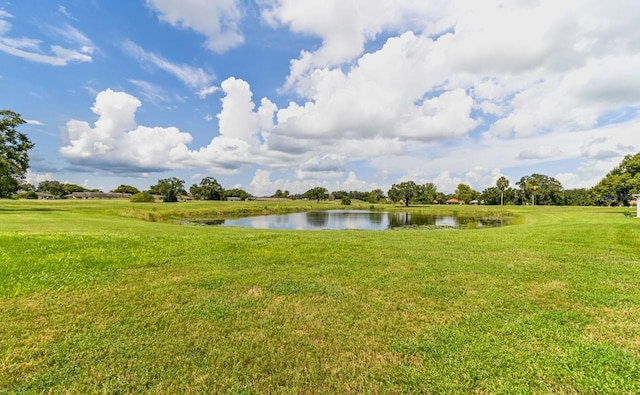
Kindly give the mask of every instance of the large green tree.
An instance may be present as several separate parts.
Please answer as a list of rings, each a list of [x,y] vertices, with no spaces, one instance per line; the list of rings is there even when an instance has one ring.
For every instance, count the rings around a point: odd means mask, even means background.
[[[386,198],[382,189],[375,189],[367,194],[367,202],[370,203],[378,203],[384,200]]]
[[[194,199],[199,200],[222,200],[224,196],[224,189],[218,182],[215,178],[211,177],[206,177],[201,180],[200,185],[195,185],[195,184],[190,187],[190,192]]]
[[[436,199],[437,195],[437,191],[436,187],[434,183],[429,182],[419,186],[418,195],[415,201],[425,204],[432,204]]]
[[[44,180],[46,181],[41,181],[38,185],[37,191],[42,193],[46,193],[58,196],[62,196],[65,192],[63,184],[61,182],[54,180]]]
[[[158,180],[158,183],[150,188],[150,192],[154,194],[158,194],[163,196],[163,202],[177,202],[180,195],[186,195],[186,191],[184,189],[184,181],[176,177],[170,177],[172,178],[162,179]]]
[[[7,110],[0,110],[0,198],[4,197],[8,197],[15,193],[24,179],[29,166],[29,158],[28,151],[33,148],[33,144],[26,135],[17,131],[16,128],[26,122],[17,113]]]
[[[468,185],[462,183],[458,185],[458,186],[454,194],[456,198],[465,202],[468,203],[476,199],[480,196],[480,193],[476,191]]]
[[[316,200],[318,204],[321,200],[325,200],[328,198],[329,194],[327,189],[323,187],[315,187],[305,192],[304,196],[308,199]]]
[[[535,173],[531,175],[522,177],[516,184],[521,190],[524,199],[529,200],[534,205],[561,205],[563,201],[563,188],[560,182],[554,178],[544,175]]]
[[[415,199],[421,192],[421,187],[417,185],[414,181],[408,181],[397,184],[393,184],[391,188],[388,192],[389,198],[395,203],[400,201],[404,201],[405,206],[408,207],[413,199]]]
[[[595,186],[591,190],[595,204],[600,205],[619,205],[617,206],[627,205],[633,194],[640,193],[640,153],[633,155],[627,155],[618,166],[612,170]]]

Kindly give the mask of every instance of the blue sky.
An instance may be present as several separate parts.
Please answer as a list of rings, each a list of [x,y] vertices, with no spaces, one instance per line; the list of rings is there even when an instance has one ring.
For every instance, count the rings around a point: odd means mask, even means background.
[[[439,190],[451,193],[460,182],[481,191],[504,174],[514,184],[523,176],[536,172],[558,178],[565,188],[591,187],[627,155],[640,152],[640,9],[634,0],[565,0],[395,0],[158,0],[104,1],[0,0],[0,108],[19,112],[29,123],[20,127],[35,143],[28,180],[33,183],[53,179],[108,191],[123,183],[146,189],[162,178],[178,176],[189,186],[210,175],[227,188],[240,187],[256,195],[270,195],[277,189],[298,193],[319,185],[332,190],[386,190],[394,183],[409,180],[435,183]]]

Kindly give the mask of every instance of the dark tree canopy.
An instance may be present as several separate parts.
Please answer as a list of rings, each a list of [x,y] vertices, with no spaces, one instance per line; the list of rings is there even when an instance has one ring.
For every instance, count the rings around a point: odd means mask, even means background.
[[[623,205],[627,205],[633,194],[640,193],[640,153],[633,155],[627,155],[618,166],[611,171],[595,186],[591,190],[595,204],[611,206],[615,205],[619,206]]]
[[[584,188],[580,189],[576,189],[566,190],[563,193],[563,205],[570,206],[590,206],[594,205],[593,197],[589,190]]]
[[[17,131],[16,128],[26,122],[17,113],[7,110],[0,110],[0,197],[9,197],[17,191],[28,169],[29,163],[28,151],[33,148],[33,144],[26,135]]]
[[[218,182],[215,178],[211,177],[206,177],[201,180],[200,185],[195,185],[195,184],[190,187],[190,192],[194,199],[199,200],[222,200],[224,196],[224,189]]]
[[[379,203],[382,201],[384,201],[385,197],[384,193],[382,189],[374,189],[374,190],[368,193],[367,196],[367,202],[370,203]]]
[[[278,188],[272,197],[275,198],[289,198],[290,196],[290,194],[288,190],[283,191],[279,189]]]
[[[432,204],[437,198],[438,193],[435,184],[431,183],[426,183],[418,186],[417,194],[415,200],[420,203],[425,204]]]
[[[224,193],[224,198],[226,199],[234,197],[244,201],[245,200],[249,199],[251,196],[249,193],[243,190],[238,188],[234,188],[234,189],[225,190]]]
[[[58,181],[54,180],[47,180],[39,183],[38,186],[37,191],[42,193],[46,193],[58,196],[62,196],[64,193],[64,189],[63,184]]]
[[[139,189],[134,186],[122,184],[112,191],[114,193],[129,193],[133,195],[140,192]]]
[[[454,194],[456,198],[465,202],[468,203],[480,197],[480,193],[471,188],[469,185],[460,183],[458,186]]]
[[[150,192],[154,194],[158,194],[163,196],[163,202],[177,202],[179,196],[186,195],[186,191],[184,189],[184,181],[175,177],[170,178],[158,180],[158,183],[150,188]]]
[[[563,196],[563,188],[560,182],[554,178],[544,175],[535,173],[531,175],[522,177],[519,182],[516,183],[521,190],[524,199],[529,201],[534,205],[561,205]]]
[[[318,204],[321,200],[325,200],[329,197],[328,191],[326,188],[322,187],[316,187],[307,191],[304,195],[307,199],[316,200]]]
[[[514,205],[519,203],[519,199],[522,195],[520,191],[516,189],[512,188],[507,188],[502,191],[498,186],[486,188],[481,194],[480,199],[484,201],[484,204],[493,205],[501,205],[503,204]]]
[[[422,188],[412,181],[408,181],[397,184],[393,184],[391,188],[388,192],[389,198],[395,203],[400,201],[404,201],[405,206],[408,207],[411,201],[420,194]]]

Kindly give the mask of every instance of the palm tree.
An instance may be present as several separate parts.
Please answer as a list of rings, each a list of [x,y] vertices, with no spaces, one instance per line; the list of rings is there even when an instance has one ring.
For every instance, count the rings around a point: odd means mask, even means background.
[[[502,176],[496,181],[496,184],[498,188],[501,192],[501,205],[504,205],[504,192],[509,186],[509,181],[506,177]]]
[[[535,195],[536,191],[540,189],[540,187],[538,183],[538,180],[534,178],[530,178],[527,183],[527,188],[531,191],[532,205],[535,206]]]

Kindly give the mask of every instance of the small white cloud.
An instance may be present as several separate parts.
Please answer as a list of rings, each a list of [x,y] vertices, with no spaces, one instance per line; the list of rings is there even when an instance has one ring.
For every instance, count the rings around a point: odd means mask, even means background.
[[[28,120],[25,120],[27,124],[40,126],[44,126],[45,125],[41,122],[37,120],[32,120],[26,119]]]
[[[536,160],[553,158],[562,155],[562,151],[558,147],[554,146],[542,146],[534,148],[521,151],[518,155],[518,159],[523,160]]]
[[[76,20],[76,19],[64,6],[60,5],[59,4],[58,11],[59,13],[63,15],[69,19]]]
[[[208,86],[210,87],[205,87],[199,90],[198,95],[201,99],[203,99],[219,90],[219,88],[215,86]]]

